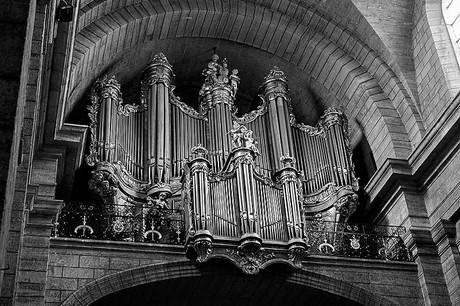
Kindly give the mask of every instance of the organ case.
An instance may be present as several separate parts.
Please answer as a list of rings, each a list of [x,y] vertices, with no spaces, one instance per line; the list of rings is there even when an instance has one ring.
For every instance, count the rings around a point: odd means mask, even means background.
[[[168,207],[168,201],[182,193],[181,204],[187,214],[187,256],[201,263],[213,257],[224,257],[238,265],[247,273],[254,273],[271,262],[281,260],[298,267],[308,254],[309,245],[302,230],[310,220],[345,221],[356,208],[358,183],[354,173],[347,133],[347,119],[337,107],[328,109],[315,127],[296,122],[288,95],[288,82],[283,72],[275,66],[262,82],[259,94],[262,103],[254,110],[241,116],[236,115],[235,100],[240,80],[236,69],[229,71],[226,59],[219,63],[219,58],[215,53],[203,73],[205,79],[200,91],[200,105],[197,111],[174,95],[173,68],[162,53],[156,55],[144,72],[141,84],[140,100],[132,105],[123,102],[120,86],[114,78],[103,77],[96,82],[91,91],[89,108],[91,138],[87,163],[95,168],[89,186],[101,196],[108,210],[115,204],[121,212],[142,215],[153,205]],[[147,231],[145,223],[140,234]]]

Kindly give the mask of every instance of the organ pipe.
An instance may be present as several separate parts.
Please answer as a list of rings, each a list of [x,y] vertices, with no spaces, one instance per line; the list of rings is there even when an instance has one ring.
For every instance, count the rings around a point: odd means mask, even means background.
[[[294,167],[295,159],[287,155],[280,157],[280,160],[284,167],[282,169],[277,175],[277,179],[282,186],[283,192],[283,198],[284,210],[286,215],[287,235],[289,239],[301,238],[302,236],[301,216],[299,196],[299,186],[300,184],[298,171]]]
[[[267,124],[270,128],[270,133],[272,150],[272,159],[275,169],[280,169],[282,166],[279,158],[285,154],[293,157],[293,143],[292,134],[290,126],[290,114],[288,104],[287,92],[288,92],[287,80],[283,72],[281,71],[275,66],[265,78],[261,88],[264,97],[268,104],[268,120]]]
[[[145,71],[142,85],[144,93],[143,96],[147,101],[147,119],[149,123],[147,147],[147,164],[148,180],[153,186],[149,194],[155,194],[165,190],[171,193],[169,185],[171,174],[171,136],[169,91],[173,75],[172,67],[167,60],[163,53],[158,53],[154,58]]]
[[[228,134],[232,126],[232,112],[234,105],[234,101],[239,81],[238,72],[235,68],[230,75],[228,71],[226,58],[222,61],[222,65],[218,63],[219,56],[215,53],[208,64],[208,68],[203,71],[203,75],[206,77],[200,91],[201,106],[202,112],[207,113],[209,125],[209,145],[212,165],[214,171],[218,171],[222,169],[228,157],[231,150],[231,141]]]
[[[90,153],[86,158],[88,165],[93,166],[100,161],[111,162],[115,162],[115,151],[117,139],[116,127],[117,125],[117,107],[122,104],[122,99],[120,89],[120,85],[113,76],[110,80],[105,76],[96,81],[92,88],[90,96],[91,104],[88,108],[91,121],[90,129],[91,131]]]
[[[235,170],[236,183],[237,185],[236,189],[238,196],[238,207],[240,223],[241,239],[240,244],[242,248],[258,249],[261,245],[259,216],[257,198],[256,182],[254,174],[254,158],[260,154],[255,144],[253,137],[253,132],[245,127],[235,122],[230,133],[232,140],[232,146],[233,146],[231,163],[233,163]]]

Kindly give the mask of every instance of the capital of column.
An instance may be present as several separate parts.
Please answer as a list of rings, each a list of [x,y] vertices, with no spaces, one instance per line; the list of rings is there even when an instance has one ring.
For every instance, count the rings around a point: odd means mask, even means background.
[[[103,98],[111,98],[118,103],[118,104],[122,102],[121,86],[113,75],[110,79],[105,75],[100,78],[96,80],[91,90],[90,98],[96,98],[97,100]]]
[[[170,86],[174,75],[172,68],[172,66],[168,61],[166,57],[163,53],[157,53],[152,61],[147,67],[144,72],[144,76],[142,81],[142,85],[149,87],[157,83],[162,83],[166,85],[166,86]]]
[[[207,153],[208,155],[208,150],[205,148],[200,144],[198,144],[198,145],[192,148],[191,151],[193,158],[188,164],[189,170],[190,168],[190,173],[193,177],[194,174],[198,172],[202,172],[206,174],[209,173],[210,167],[210,163],[206,158]]]
[[[333,106],[326,109],[326,110],[324,114],[320,119],[320,123],[323,127],[328,128],[333,125],[338,124],[344,127],[344,131],[347,135],[348,133],[348,123],[346,118],[342,111],[338,108],[337,108]]]
[[[265,98],[268,101],[277,97],[281,97],[286,100],[288,100],[287,96],[288,90],[288,86],[287,79],[284,73],[275,65],[270,71],[270,73],[265,77],[263,82],[260,88]]]

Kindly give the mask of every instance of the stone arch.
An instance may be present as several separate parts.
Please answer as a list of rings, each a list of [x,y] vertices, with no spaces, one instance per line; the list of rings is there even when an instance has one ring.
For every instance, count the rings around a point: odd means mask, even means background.
[[[107,10],[103,10],[102,6],[91,9],[81,17],[82,23],[80,32],[76,37],[72,84],[79,84],[81,80],[90,80],[95,78],[89,71],[100,71],[108,59],[115,54],[150,40],[171,37],[210,37],[237,42],[264,50],[295,65],[309,74],[325,89],[319,93],[326,96],[331,93],[340,100],[348,115],[353,117],[357,116],[364,126],[364,135],[368,138],[378,167],[389,157],[407,158],[412,150],[412,145],[420,140],[424,130],[415,105],[394,73],[377,54],[346,30],[342,30],[335,22],[314,11],[307,8],[300,14],[291,17],[263,7],[253,6],[251,11],[245,3],[239,2],[238,6],[230,6],[229,14],[222,8],[215,7],[207,11],[205,7],[189,8],[165,7],[161,5],[157,7],[149,6],[142,1],[130,6],[115,9],[107,7],[111,14],[104,15]],[[120,32],[133,33],[129,42],[118,37],[126,35]],[[241,32],[244,23],[255,24],[246,32]],[[282,38],[280,45],[273,42],[275,34]],[[332,61],[335,65],[324,65],[328,61]]]
[[[387,95],[392,94],[391,98],[406,125],[412,128],[407,128],[411,141],[418,143],[424,134],[425,130],[422,120],[416,105],[405,86],[413,91],[396,63],[391,57],[384,44],[364,17],[351,0],[343,0],[340,6],[326,2],[318,2],[313,0],[299,1],[291,0],[266,3],[249,0],[236,8],[231,6],[231,2],[227,3],[223,2],[227,9],[230,7],[231,11],[240,14],[243,10],[245,14],[249,11],[255,13],[258,8],[274,11],[289,18],[289,23],[295,24],[295,31],[304,38],[304,36],[300,31],[299,25],[307,26],[333,42],[359,62],[379,83]],[[115,4],[110,0],[105,1],[101,0],[97,9],[87,8],[83,10],[88,13],[81,16],[79,30],[100,18],[104,15],[115,11],[123,7],[123,5]],[[221,2],[213,3],[214,7],[210,9],[207,2],[198,1],[194,6],[180,7],[179,10],[201,11],[210,11],[222,9]],[[178,9],[172,5],[168,5],[167,1],[164,5],[158,4],[152,9],[159,13]],[[344,28],[349,27],[361,37],[356,37]],[[142,1],[136,0],[132,5],[141,5]],[[371,49],[380,50],[379,55]],[[339,33],[343,31],[345,35]],[[377,63],[373,59],[378,59]],[[328,13],[327,17],[324,12]]]
[[[226,272],[231,271],[236,278],[231,280],[237,282],[244,279],[249,282],[258,281],[257,276],[246,277],[239,271],[230,267],[219,260],[214,260],[203,266],[198,266],[188,261],[173,262],[146,266],[123,271],[98,279],[77,290],[66,299],[62,305],[67,306],[88,305],[100,299],[123,290],[144,285],[151,284],[150,288],[154,290],[156,283],[165,282],[178,283],[182,279],[186,282],[200,279],[200,282],[215,281],[216,277],[233,277]],[[310,288],[318,292],[323,292],[329,295],[333,295],[345,300],[350,301],[352,305],[389,305],[396,305],[383,297],[350,283],[320,274],[312,272],[288,269],[285,265],[276,265],[278,269],[270,271],[259,278],[264,282],[270,282],[272,278],[278,278],[282,281],[306,289]]]

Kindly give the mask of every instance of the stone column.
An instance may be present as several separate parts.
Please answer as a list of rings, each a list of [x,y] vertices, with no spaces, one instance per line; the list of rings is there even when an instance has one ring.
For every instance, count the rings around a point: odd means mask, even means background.
[[[456,224],[447,220],[439,220],[434,226],[432,232],[433,239],[436,244],[441,263],[442,268],[452,305],[460,305],[460,255],[458,246],[456,240]]]
[[[400,187],[400,201],[403,201],[408,214],[408,223],[409,227],[408,234],[405,242],[412,254],[418,266],[419,274],[419,280],[425,305],[449,305],[450,301],[447,287],[445,279],[443,275],[443,270],[437,248],[432,236],[430,223],[427,214],[423,197],[418,191],[408,187]]]
[[[45,288],[47,275],[50,239],[54,225],[53,222],[61,206],[62,202],[57,200],[43,199],[33,196],[30,203],[31,207],[28,216],[27,224],[25,225],[20,249],[16,275],[15,292],[14,305],[43,305],[45,302]]]

